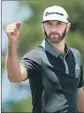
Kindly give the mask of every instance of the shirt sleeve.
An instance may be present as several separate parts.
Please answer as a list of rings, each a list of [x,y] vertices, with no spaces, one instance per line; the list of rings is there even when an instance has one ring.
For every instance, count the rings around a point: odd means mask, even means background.
[[[84,86],[83,77],[83,64],[81,67],[80,78],[80,79],[79,83],[78,88],[80,88]]]
[[[20,64],[24,66],[26,68],[28,75],[27,79],[30,75],[31,76],[35,75],[36,72],[37,74],[40,70],[41,66],[41,59],[38,51],[36,50],[32,50],[32,51],[24,55],[20,62]]]

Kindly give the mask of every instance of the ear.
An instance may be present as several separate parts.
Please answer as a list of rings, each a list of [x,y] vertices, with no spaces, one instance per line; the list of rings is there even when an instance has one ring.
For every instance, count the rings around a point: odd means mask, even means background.
[[[66,31],[68,32],[69,31],[71,27],[71,23],[69,22],[68,24],[67,22],[67,26]]]
[[[44,24],[42,22],[41,26],[43,33],[44,31]]]

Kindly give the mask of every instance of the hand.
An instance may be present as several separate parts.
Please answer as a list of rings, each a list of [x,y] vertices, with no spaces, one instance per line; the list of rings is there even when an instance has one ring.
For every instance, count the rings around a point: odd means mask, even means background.
[[[22,22],[16,22],[14,23],[8,24],[6,27],[6,32],[10,43],[16,43],[20,33],[21,23]]]

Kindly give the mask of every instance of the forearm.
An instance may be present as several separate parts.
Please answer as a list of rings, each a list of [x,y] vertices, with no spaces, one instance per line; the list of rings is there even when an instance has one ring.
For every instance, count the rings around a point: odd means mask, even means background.
[[[82,87],[78,95],[78,112],[84,112],[84,89]]]
[[[8,43],[8,49],[6,57],[6,63],[5,61],[6,65],[8,74],[8,77],[11,82],[15,82],[20,81],[20,75],[21,75],[19,62],[18,58],[17,49],[17,45],[15,42],[14,44]]]
[[[82,100],[82,101],[78,103],[78,112],[84,113],[84,100]]]

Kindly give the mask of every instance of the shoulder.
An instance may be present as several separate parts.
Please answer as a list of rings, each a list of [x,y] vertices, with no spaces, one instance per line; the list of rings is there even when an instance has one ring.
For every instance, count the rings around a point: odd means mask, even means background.
[[[42,49],[40,46],[38,47],[34,49],[33,49],[24,55],[22,59],[35,61],[36,62],[41,62],[41,59],[44,53],[43,47]]]
[[[24,55],[25,56],[29,57],[30,56],[33,58],[37,58],[41,56],[40,54],[44,53],[44,51],[42,47],[39,46],[37,47],[36,48],[31,50]]]
[[[73,53],[74,54],[81,56],[81,55],[78,49],[74,48],[70,48],[70,49]]]
[[[74,48],[70,48],[70,49],[74,55],[76,55],[80,57],[81,57],[81,55],[78,49]]]
[[[70,49],[72,52],[76,60],[80,61],[82,64],[82,58],[81,54],[78,49],[74,48],[70,48]]]

